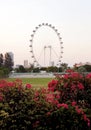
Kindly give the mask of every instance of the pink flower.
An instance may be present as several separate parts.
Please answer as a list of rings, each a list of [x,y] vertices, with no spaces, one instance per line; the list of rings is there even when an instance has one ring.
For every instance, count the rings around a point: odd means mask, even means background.
[[[53,100],[53,104],[55,104],[55,105],[59,103],[59,101],[57,100]]]
[[[53,103],[54,101],[54,95],[50,93],[48,94],[46,94],[46,99],[48,102]]]
[[[67,109],[68,109],[68,105],[64,103],[60,104],[61,103],[57,104],[57,106],[58,108],[63,107]]]
[[[0,101],[3,101],[3,97],[4,96],[0,95]]]
[[[54,91],[54,87],[53,86],[49,86],[51,87],[48,87],[48,91],[52,91],[53,92]]]
[[[63,77],[64,79],[68,79],[69,78],[69,74],[65,74]]]
[[[77,85],[80,90],[84,89],[84,87],[82,83],[80,83]]]
[[[67,88],[68,87],[68,83],[65,83],[64,86],[64,88]]]
[[[64,103],[62,103],[62,107],[66,108],[67,109],[68,109],[68,105]]]
[[[76,104],[76,102],[74,100],[72,103],[72,106],[75,106]]]
[[[90,121],[87,117],[87,124],[89,128],[90,126]]]
[[[83,116],[84,121],[87,121],[87,124],[90,128],[90,121],[87,117],[85,113]]]
[[[60,99],[60,95],[58,93],[56,96],[57,99]]]
[[[74,79],[78,79],[82,78],[82,75],[77,72],[74,72],[70,74],[70,77]]]
[[[26,84],[26,88],[29,89],[32,87],[31,84]]]
[[[0,88],[4,88],[5,85],[4,84],[0,84]]]
[[[71,69],[67,69],[66,72],[68,73],[70,73],[75,72]]]
[[[86,114],[83,115],[84,121],[88,120],[87,119],[87,118]]]
[[[90,73],[88,74],[87,74],[86,78],[91,78],[91,73]]]
[[[60,108],[61,106],[60,102],[58,105],[57,103],[57,107]]]
[[[75,109],[78,114],[80,114],[84,115],[84,111],[80,108],[77,106],[76,105]]]
[[[46,115],[50,116],[51,114],[51,112],[47,112]]]
[[[8,82],[7,85],[9,87],[13,87],[14,85],[14,83],[12,82]]]
[[[41,92],[45,94],[47,90],[48,89],[42,88],[41,87]]]
[[[50,91],[54,91],[54,89],[55,89],[58,82],[57,80],[52,80],[52,81],[48,83],[48,90]]]
[[[82,112],[82,110],[80,109],[76,109],[76,112],[79,114],[83,113]]]
[[[74,91],[76,89],[76,85],[74,84],[72,84],[71,89],[72,90]]]
[[[37,97],[33,99],[35,100],[34,101],[36,102],[40,99]]]
[[[39,92],[37,90],[35,93],[35,97],[38,97],[39,96]]]

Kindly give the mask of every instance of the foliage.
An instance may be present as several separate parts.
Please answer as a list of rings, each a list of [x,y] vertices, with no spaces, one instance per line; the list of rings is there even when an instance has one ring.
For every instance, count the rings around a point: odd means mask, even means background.
[[[35,67],[37,68],[33,68],[33,72],[35,73],[38,72],[36,73],[40,72],[40,71],[39,67]]]
[[[74,66],[74,70],[78,72],[91,72],[91,65],[89,64],[82,65],[80,66],[76,66],[76,63]]]
[[[18,69],[17,67],[15,70],[17,72],[26,72],[26,70],[23,65],[20,65]]]
[[[14,64],[10,55],[8,54],[10,53],[6,53],[5,56],[4,66],[10,70],[11,72],[12,68],[12,67]]]
[[[78,72],[80,73],[85,72],[87,71],[85,67],[83,66],[82,66],[78,68]]]
[[[46,71],[46,67],[42,67],[41,66],[40,71]]]
[[[17,79],[15,81],[11,82],[10,82],[3,80],[0,81],[0,126],[1,130],[8,130],[6,129],[13,130],[26,130],[30,129],[35,130],[61,130],[59,129],[66,130],[84,130],[82,129],[88,130],[90,129],[91,109],[90,103],[91,101],[91,74],[88,75],[84,77],[78,73],[75,73],[71,72],[63,76],[57,75],[57,79],[55,79],[48,83],[48,87],[46,90],[45,88],[35,89],[32,88],[31,84],[29,84],[23,85],[21,80]]]
[[[49,66],[51,67],[47,67],[46,70],[48,72],[58,72],[58,67],[54,66]]]
[[[62,70],[63,72],[68,69],[68,64],[67,63],[63,63],[61,64]]]
[[[13,68],[13,64],[14,64],[10,55],[8,54],[10,53],[6,53],[5,55],[5,59],[2,53],[0,55],[0,78],[4,78],[8,77],[8,76],[10,72]]]
[[[87,65],[87,64],[83,66],[86,70],[87,72],[91,72],[91,65]]]
[[[1,52],[0,57],[0,67],[2,67],[4,61],[3,60],[3,54]]]
[[[8,77],[9,73],[10,73],[9,69],[4,67],[0,67],[0,78],[4,78]]]
[[[56,74],[57,80],[58,78],[57,83],[55,88],[52,84],[52,87],[48,87],[54,90],[52,91],[59,91],[60,93],[61,99],[60,97],[60,102],[72,101],[76,101],[78,105],[79,104],[82,108],[82,106],[85,107],[91,107],[91,74],[87,74],[86,76],[84,75],[79,74],[81,73],[75,72],[71,72],[63,75],[57,75]],[[83,100],[83,104],[82,102]]]

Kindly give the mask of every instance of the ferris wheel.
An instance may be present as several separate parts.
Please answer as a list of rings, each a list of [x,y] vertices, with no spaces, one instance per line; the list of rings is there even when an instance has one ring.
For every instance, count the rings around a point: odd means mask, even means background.
[[[38,24],[40,25],[36,26],[31,35],[30,43],[29,47],[30,47],[31,58],[34,66],[40,67],[51,66],[59,66],[61,65],[61,61],[63,52],[63,48],[62,44],[63,44],[62,40],[62,36],[61,38],[59,31],[58,33],[58,29],[54,28],[56,27],[51,24],[45,23],[41,23],[43,24]]]

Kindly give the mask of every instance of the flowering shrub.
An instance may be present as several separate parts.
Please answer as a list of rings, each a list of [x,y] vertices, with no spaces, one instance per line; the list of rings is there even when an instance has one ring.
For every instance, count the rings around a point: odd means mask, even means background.
[[[59,91],[60,95],[61,98],[59,99],[61,103],[62,102],[71,101],[75,101],[82,107],[87,107],[91,108],[91,74],[89,74],[85,76],[82,75],[76,72],[70,72],[72,73],[68,73],[64,75],[59,75],[57,76],[57,80],[53,81],[50,82],[48,88],[51,91],[55,91],[53,92]],[[54,83],[55,81],[55,85],[53,85]]]
[[[30,84],[26,84],[24,87],[21,80],[17,79],[13,82],[8,82],[4,80],[0,80],[0,129],[3,130],[29,130],[27,129],[36,130],[61,130],[59,129],[66,130],[81,130],[85,129],[86,130],[90,130],[91,108],[91,76],[90,74],[84,77],[81,75],[77,73],[70,72],[69,74],[66,74],[62,76],[57,76],[57,79],[55,79],[48,83],[48,87],[47,89],[43,88],[36,90],[34,90]]]
[[[76,108],[76,111],[79,112],[79,110],[77,111],[78,106],[79,108],[84,110],[87,114],[87,115],[90,119],[91,121],[91,74],[83,75],[79,74],[81,73],[74,72],[70,72],[64,75],[59,75],[55,76],[57,77],[57,80],[54,81],[54,80],[49,83],[48,90],[50,90],[52,93],[54,90],[55,94],[57,92],[59,92],[59,95],[60,97],[58,101],[61,103],[74,103],[78,105]],[[55,81],[55,85],[53,85],[54,83]],[[90,123],[89,121],[88,125]]]

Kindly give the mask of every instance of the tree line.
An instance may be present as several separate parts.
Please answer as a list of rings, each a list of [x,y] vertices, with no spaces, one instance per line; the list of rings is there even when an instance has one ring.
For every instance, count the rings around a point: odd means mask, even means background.
[[[5,53],[5,54],[4,56],[1,52],[0,55],[0,78],[7,77],[8,77],[9,73],[13,70],[13,67],[14,63],[12,58],[10,54],[9,53]]]
[[[54,66],[44,67],[38,68],[40,67],[35,67],[32,65],[28,68],[24,68],[24,66],[22,65],[19,66],[19,68],[13,68],[14,64],[14,62],[10,54],[11,53],[5,53],[4,56],[1,52],[0,55],[0,78],[5,77],[3,78],[8,77],[9,73],[13,70],[16,72],[24,72],[22,73],[27,72],[38,72],[42,71],[51,72],[64,72],[68,69],[71,69],[78,72],[91,72],[91,65],[88,65],[86,64],[78,67],[74,65],[73,67],[69,67],[67,63],[63,63],[59,66],[61,67]]]
[[[32,72],[36,73],[37,71],[37,73],[42,71],[51,72],[64,72],[65,70],[69,68],[67,63],[62,63],[60,67],[55,66],[43,67],[36,67],[32,65],[28,68],[26,68],[22,65],[21,65],[17,68],[15,68],[15,72],[19,72],[17,73],[21,72],[20,73],[24,72],[22,73],[27,72]]]
[[[65,71],[70,69],[76,72],[81,72],[79,73],[84,72],[91,72],[91,65],[86,64],[79,66],[75,66],[75,65],[72,67],[68,66],[68,64],[66,63],[62,63],[59,67],[55,66],[43,67],[35,67],[32,65],[28,68],[26,68],[22,65],[21,65],[17,68],[13,69],[16,71],[14,72],[21,73],[28,72],[32,72],[36,73],[37,71],[37,73],[42,71],[51,72],[60,72],[58,73],[63,72],[67,72]]]

